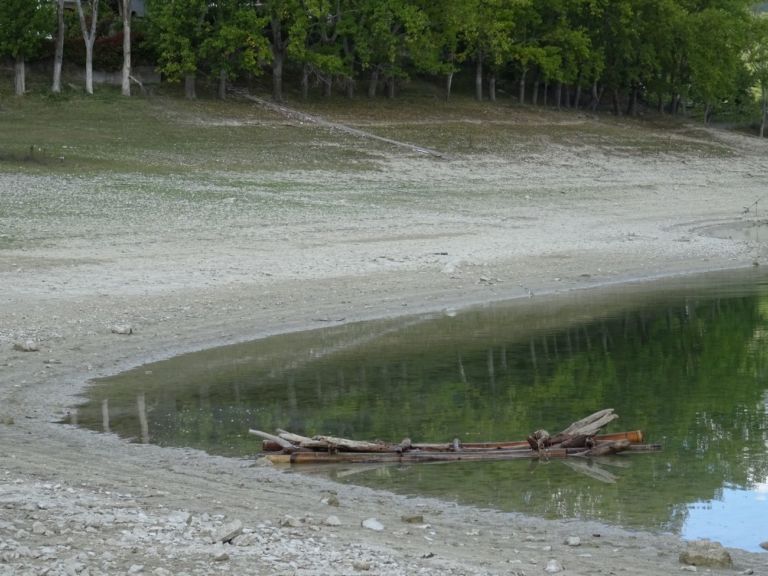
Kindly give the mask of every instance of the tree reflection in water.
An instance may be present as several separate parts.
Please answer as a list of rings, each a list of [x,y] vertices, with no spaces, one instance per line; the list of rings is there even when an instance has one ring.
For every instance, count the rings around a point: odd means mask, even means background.
[[[407,436],[422,441],[519,439],[538,428],[554,430],[603,407],[613,407],[622,417],[615,429],[644,429],[650,441],[664,443],[664,453],[594,462],[556,462],[533,464],[498,462],[397,468],[384,475],[374,468],[347,475],[348,468],[328,469],[338,479],[546,516],[592,518],[626,525],[685,532],[686,519],[699,517],[692,503],[722,500],[725,489],[754,493],[768,483],[766,392],[766,356],[768,332],[768,288],[754,278],[742,285],[688,287],[636,293],[620,288],[597,297],[582,294],[475,309],[462,314],[368,322],[290,335],[178,357],[98,382],[89,391],[90,402],[78,408],[80,424],[144,442],[193,447],[227,455],[250,456],[258,447],[246,433],[249,427],[270,430],[280,427],[305,435],[320,434],[398,441]]]

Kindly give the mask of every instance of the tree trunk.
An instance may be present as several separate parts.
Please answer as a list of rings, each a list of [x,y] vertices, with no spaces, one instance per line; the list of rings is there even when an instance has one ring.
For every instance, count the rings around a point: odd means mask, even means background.
[[[219,74],[218,91],[218,96],[220,100],[226,100],[227,78],[227,73],[225,69],[221,69]]]
[[[599,105],[600,98],[600,94],[598,93],[598,89],[597,80],[592,83],[591,93],[591,97],[590,108],[594,113]]]
[[[309,64],[304,64],[302,69],[301,90],[303,100],[307,100],[309,96]]]
[[[539,80],[538,75],[533,82],[531,102],[533,106],[537,106],[538,102],[539,88]]]
[[[88,40],[85,42],[86,52],[86,59],[85,78],[86,92],[91,95],[93,94],[93,50],[94,42]]]
[[[16,58],[14,67],[15,73],[14,83],[16,96],[23,96],[26,90],[25,83],[25,58],[19,54]]]
[[[196,75],[193,73],[189,73],[185,75],[184,82],[184,86],[185,98],[191,100],[196,99]]]
[[[272,63],[273,79],[273,99],[277,102],[283,102],[283,75],[284,55],[283,51],[273,48],[273,59]]]
[[[375,98],[378,86],[379,76],[379,72],[378,68],[374,68],[371,72],[369,81],[367,97],[371,99]]]
[[[670,106],[670,110],[672,115],[677,115],[680,109],[682,99],[680,93],[673,94],[672,100]]]
[[[354,78],[350,76],[346,80],[346,86],[345,86],[347,98],[351,100],[354,99],[355,91],[355,83]]]
[[[759,136],[762,138],[764,137],[765,128],[766,124],[766,118],[768,111],[768,100],[766,90],[766,85],[761,86],[762,106],[762,112],[760,128]]]
[[[548,94],[549,84],[548,86],[548,81],[544,81],[543,86],[543,104],[541,104],[545,107],[547,106]]]
[[[64,8],[64,0],[57,0],[57,17],[58,21],[55,48],[52,93],[61,93],[61,79],[63,60],[63,54],[65,31]]]
[[[454,72],[451,72],[446,75],[446,81],[445,85],[446,93],[446,101],[450,100]]]
[[[329,76],[323,79],[324,95],[327,98],[332,96],[332,93],[333,79]]]
[[[615,116],[621,116],[620,97],[618,88],[614,88],[612,91],[612,102],[613,112]]]
[[[131,24],[132,8],[131,4],[132,0],[121,0],[122,9],[123,33],[123,61],[122,72],[121,95],[131,97],[130,77],[131,73]]]
[[[565,100],[564,98],[565,107],[569,109],[571,108],[571,86],[567,84],[565,86]]]
[[[521,105],[525,103],[525,83],[526,79],[527,69],[523,69],[520,79],[519,84],[519,91],[518,100]]]
[[[76,0],[76,4],[81,30],[85,45],[86,53],[85,74],[86,72],[86,92],[93,95],[93,71],[92,67],[93,59],[93,48],[96,36],[96,27],[98,19],[98,14],[99,0],[91,0],[90,5],[90,15],[91,20],[89,29],[82,6],[82,0]]]
[[[394,76],[390,76],[387,83],[387,97],[390,99],[394,99],[396,90],[396,82]]]
[[[483,87],[482,83],[483,73],[483,61],[482,54],[478,52],[476,56],[475,79],[475,96],[476,100],[481,101],[483,100]]]
[[[710,121],[712,113],[712,106],[709,102],[705,105],[704,118],[704,124],[707,125],[711,122]]]
[[[559,111],[561,109],[562,89],[563,85],[562,82],[558,82],[556,86],[555,93],[556,107]]]
[[[492,102],[496,102],[496,74],[492,73],[489,78],[489,98]]]
[[[632,87],[629,97],[627,106],[626,115],[634,117],[637,116],[638,104],[638,89],[636,85]]]
[[[350,62],[348,69],[346,87],[346,94],[348,99],[353,99],[355,91],[355,76],[354,63],[353,50],[350,44],[348,36],[342,36],[342,44],[346,60]]]
[[[581,96],[582,88],[581,84],[577,84],[576,90],[573,102],[573,107],[577,109],[577,111],[580,107],[581,101]]]

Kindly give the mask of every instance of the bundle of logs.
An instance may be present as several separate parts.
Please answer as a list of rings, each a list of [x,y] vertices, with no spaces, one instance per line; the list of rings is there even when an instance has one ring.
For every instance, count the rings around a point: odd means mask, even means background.
[[[643,434],[640,430],[599,435],[600,430],[619,416],[611,409],[604,409],[574,423],[561,432],[552,436],[544,430],[536,430],[524,441],[461,443],[457,438],[450,443],[413,443],[408,437],[399,443],[371,442],[319,435],[310,438],[279,429],[273,434],[251,429],[249,433],[262,438],[264,457],[275,463],[399,463],[558,458],[575,457],[598,457],[627,452],[647,452],[661,450],[658,444],[643,444]]]

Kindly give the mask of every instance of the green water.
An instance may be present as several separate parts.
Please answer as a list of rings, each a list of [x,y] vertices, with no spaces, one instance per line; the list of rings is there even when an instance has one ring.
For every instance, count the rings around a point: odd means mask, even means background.
[[[223,455],[252,456],[260,443],[247,434],[248,427],[271,431],[278,427],[306,435],[321,433],[366,439],[430,441],[519,439],[541,427],[553,432],[596,410],[612,406],[621,417],[608,431],[643,429],[649,441],[664,444],[664,451],[592,461],[454,463],[434,465],[323,468],[339,482],[353,482],[409,494],[422,494],[487,507],[548,517],[592,519],[630,527],[680,533],[687,538],[710,537],[732,546],[759,551],[759,543],[768,540],[768,357],[768,277],[758,272],[706,276],[649,286],[627,286],[477,308],[466,311],[348,325],[274,337],[250,343],[214,349],[142,367],[96,383],[75,413],[79,425],[114,432],[136,441],[198,448]]]

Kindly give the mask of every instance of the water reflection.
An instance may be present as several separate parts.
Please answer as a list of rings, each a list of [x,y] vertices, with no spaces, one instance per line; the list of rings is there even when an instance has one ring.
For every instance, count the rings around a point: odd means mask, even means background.
[[[404,492],[428,494],[474,504],[553,517],[580,517],[692,535],[713,536],[705,527],[718,525],[740,502],[729,490],[751,499],[750,514],[740,514],[742,523],[753,521],[742,541],[722,540],[729,544],[753,548],[768,537],[759,521],[768,511],[762,489],[768,481],[768,435],[766,359],[768,328],[768,290],[759,275],[740,282],[731,275],[722,280],[709,278],[700,286],[636,292],[621,288],[596,296],[588,294],[478,309],[455,315],[382,321],[283,336],[181,357],[129,372],[96,384],[89,392],[89,402],[79,409],[80,424],[145,442],[189,446],[227,455],[252,455],[257,445],[246,433],[248,427],[270,430],[280,427],[306,436],[318,433],[397,442],[406,436],[420,441],[515,439],[541,427],[557,431],[572,421],[604,407],[614,407],[622,419],[613,429],[643,428],[651,441],[664,443],[664,453],[602,460],[530,463],[497,462],[392,468],[325,469],[342,482],[357,482]]]

